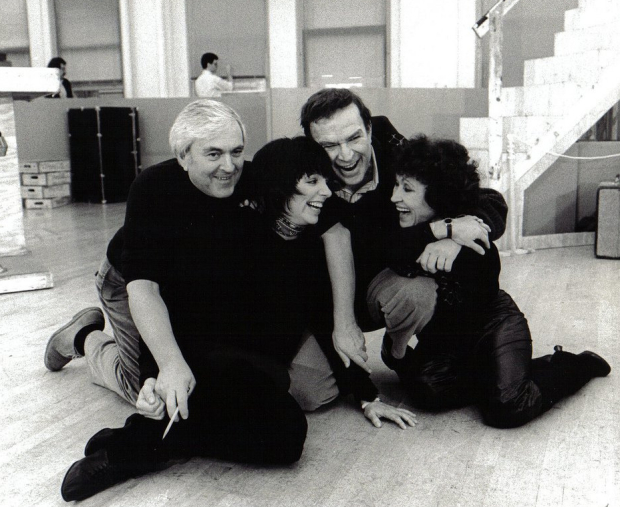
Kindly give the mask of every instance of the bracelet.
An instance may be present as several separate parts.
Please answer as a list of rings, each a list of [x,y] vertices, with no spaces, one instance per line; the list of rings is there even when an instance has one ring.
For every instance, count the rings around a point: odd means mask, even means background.
[[[447,239],[451,239],[452,237],[452,220],[451,218],[447,218],[443,220],[446,226],[446,237]]]
[[[363,401],[361,402],[361,406],[362,410],[366,410],[364,409],[370,404],[375,402],[379,402],[381,401],[379,396],[377,396],[372,402],[368,401]]]

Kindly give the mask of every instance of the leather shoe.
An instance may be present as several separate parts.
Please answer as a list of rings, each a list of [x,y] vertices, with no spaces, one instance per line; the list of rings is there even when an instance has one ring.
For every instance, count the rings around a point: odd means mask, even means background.
[[[65,476],[61,488],[61,495],[66,502],[86,499],[108,488],[129,478],[130,474],[123,470],[125,468],[113,464],[106,449],[100,449],[99,451],[76,462],[70,467]]]
[[[51,371],[57,371],[61,369],[74,358],[82,357],[82,354],[78,353],[75,347],[75,339],[80,330],[88,326],[96,326],[97,329],[103,330],[105,325],[103,313],[99,307],[90,307],[79,312],[73,317],[71,321],[56,331],[50,338],[47,344],[44,357],[45,366]]]
[[[102,449],[107,448],[115,441],[117,435],[123,428],[118,429],[104,428],[91,437],[88,441],[85,447],[84,454],[86,456],[92,455]]]
[[[605,377],[611,372],[611,367],[607,361],[597,354],[591,351],[586,350],[580,353],[579,356],[590,374],[592,378],[597,377]]]

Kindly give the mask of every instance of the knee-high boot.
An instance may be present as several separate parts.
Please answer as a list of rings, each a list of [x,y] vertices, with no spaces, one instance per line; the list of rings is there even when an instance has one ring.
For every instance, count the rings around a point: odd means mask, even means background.
[[[610,366],[603,358],[591,351],[585,351],[579,354],[575,354],[563,351],[561,346],[555,346],[553,355],[541,357],[533,360],[532,378],[541,391],[543,406],[543,411],[548,409],[562,399],[575,393],[593,378],[607,376],[611,370]]]

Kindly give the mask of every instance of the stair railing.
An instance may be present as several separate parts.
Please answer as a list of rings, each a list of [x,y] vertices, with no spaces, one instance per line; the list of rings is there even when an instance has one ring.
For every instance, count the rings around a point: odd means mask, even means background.
[[[478,37],[482,38],[490,31],[489,56],[488,101],[489,129],[488,135],[489,141],[488,147],[489,153],[489,176],[491,180],[500,180],[503,158],[503,115],[502,92],[503,58],[503,18],[520,0],[498,0],[487,12],[484,16],[477,21],[472,28]]]

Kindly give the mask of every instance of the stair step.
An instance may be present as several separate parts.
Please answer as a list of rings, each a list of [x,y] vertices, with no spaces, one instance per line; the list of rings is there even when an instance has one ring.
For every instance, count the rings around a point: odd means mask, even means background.
[[[524,86],[569,82],[581,84],[595,83],[602,69],[606,67],[610,62],[618,58],[618,52],[609,50],[594,50],[577,54],[556,56],[525,61],[524,70]]]
[[[507,147],[507,140],[506,135],[510,133],[515,135],[518,141],[515,146],[516,152],[524,152],[528,150],[528,145],[535,144],[538,139],[548,131],[562,117],[550,117],[520,116],[518,117],[504,117],[503,121],[504,143],[504,151]],[[461,118],[460,123],[460,142],[469,150],[488,150],[488,143],[490,118]]]
[[[620,21],[620,10],[617,2],[613,2],[609,9],[581,8],[565,10],[565,31],[575,30],[602,25],[608,25],[612,24],[617,26]]]
[[[557,83],[545,85],[534,85],[526,87],[508,87],[502,89],[502,95],[503,111],[506,116],[563,116],[582,96],[584,91],[583,87],[571,82]]]
[[[591,50],[608,49],[614,48],[620,51],[620,20],[617,24],[601,25],[582,29],[556,33],[555,36],[555,49],[554,53],[556,56],[573,54]]]
[[[617,0],[578,0],[578,7],[583,10],[592,9],[602,9],[603,11],[607,11],[612,10],[617,7]]]

